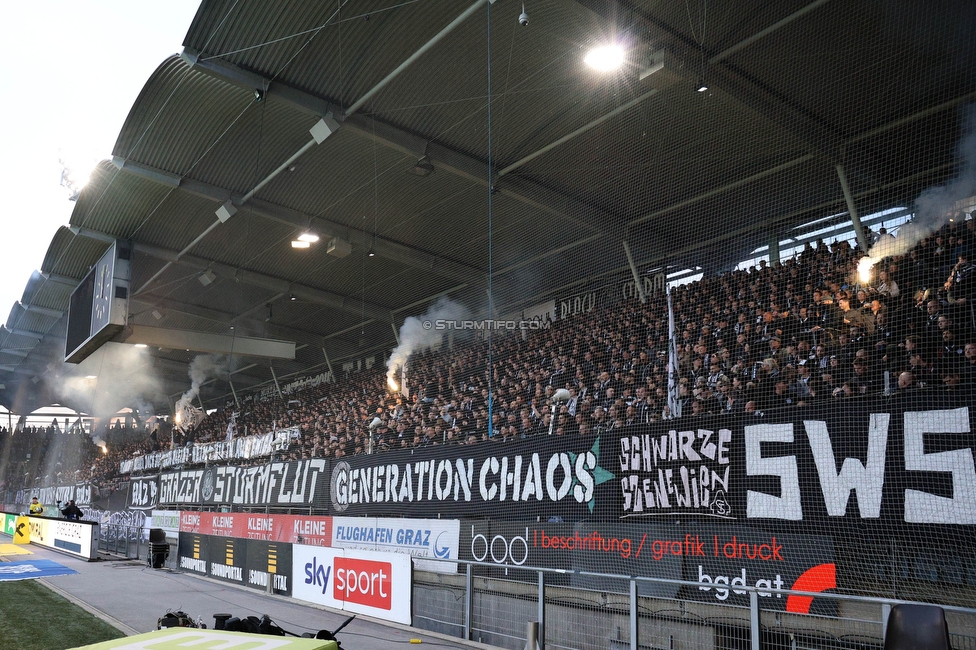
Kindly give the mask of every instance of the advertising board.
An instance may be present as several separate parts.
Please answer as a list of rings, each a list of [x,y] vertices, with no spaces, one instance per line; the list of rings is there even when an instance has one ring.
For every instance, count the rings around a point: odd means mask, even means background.
[[[332,518],[327,516],[321,517],[293,515],[236,513],[224,513],[183,511],[180,516],[180,531],[211,535],[324,546],[332,545]]]
[[[332,547],[407,553],[415,558],[415,566],[418,570],[442,573],[457,573],[457,563],[444,561],[426,561],[422,558],[435,558],[439,560],[458,559],[460,524],[459,520],[435,519],[407,519],[348,517],[334,517],[332,521]]]
[[[327,548],[304,545],[293,545],[292,552],[293,597],[308,602],[405,624],[411,624],[412,573],[410,556],[405,554]]]
[[[30,533],[30,543],[46,547],[60,552],[90,560],[96,557],[98,537],[100,528],[98,524],[54,519],[39,517],[28,517]]]
[[[784,535],[744,526],[703,525],[688,527],[626,523],[590,523],[566,524],[464,521],[461,527],[461,559],[494,564],[497,568],[476,567],[476,573],[503,576],[516,580],[536,582],[536,572],[520,570],[522,566],[550,568],[567,572],[549,576],[550,583],[594,590],[628,593],[628,580],[589,575],[607,573],[696,582],[701,586],[693,587],[638,581],[639,595],[705,601],[748,606],[748,592],[736,588],[740,585],[771,589],[792,589],[814,592],[836,588],[832,538],[816,536]],[[812,599],[801,601],[762,591],[763,608],[809,614]],[[830,601],[817,602],[816,613],[829,614]]]
[[[166,538],[177,539],[180,528],[180,511],[174,510],[152,510],[151,515],[147,520],[145,524],[145,529],[156,528],[162,529],[166,534]]]

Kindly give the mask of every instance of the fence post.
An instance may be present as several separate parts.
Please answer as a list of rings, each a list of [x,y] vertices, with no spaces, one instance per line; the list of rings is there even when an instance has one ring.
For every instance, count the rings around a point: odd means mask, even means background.
[[[545,575],[541,570],[538,573],[538,643],[540,650],[545,650]]]
[[[751,639],[751,650],[760,650],[760,621],[758,595],[758,591],[750,591],[750,617]]]
[[[637,581],[631,578],[630,583],[630,650],[638,650],[639,645],[638,632],[638,602]]]
[[[887,631],[888,620],[891,610],[891,605],[887,603],[882,603],[881,607],[882,629],[882,639],[886,639]]]
[[[472,565],[467,563],[466,568],[465,584],[464,607],[464,640],[471,640],[473,591],[473,586]]]

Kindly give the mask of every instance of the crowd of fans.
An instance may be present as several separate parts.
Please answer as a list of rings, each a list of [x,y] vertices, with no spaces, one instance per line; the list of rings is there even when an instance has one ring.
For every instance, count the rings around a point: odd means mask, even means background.
[[[976,267],[969,258],[976,244],[976,222],[959,218],[901,256],[885,258],[875,265],[868,281],[859,281],[857,265],[863,253],[844,242],[809,245],[793,259],[704,279],[672,290],[676,337],[678,399],[682,417],[715,414],[759,415],[772,409],[822,405],[865,395],[894,395],[920,389],[964,392],[976,386],[976,339],[972,301],[976,291]],[[417,351],[409,358],[405,393],[390,392],[383,367],[363,371],[334,383],[322,383],[277,399],[251,400],[214,411],[189,432],[161,435],[144,431],[109,445],[112,452],[95,456],[94,474],[111,478],[122,458],[171,446],[225,440],[230,422],[233,436],[297,426],[301,436],[280,458],[332,457],[429,445],[503,441],[551,432],[555,435],[592,435],[625,426],[675,417],[669,405],[668,306],[664,294],[635,301],[606,306],[527,333],[493,333],[490,343],[480,336],[436,350]],[[567,388],[569,400],[551,407],[554,391]],[[882,228],[873,241],[890,237]]]
[[[0,495],[12,490],[50,485],[66,485],[86,481],[93,475],[101,475],[109,468],[101,448],[95,445],[91,437],[83,432],[68,432],[53,423],[46,427],[15,427],[12,431],[5,427],[0,428]]]
[[[976,384],[976,338],[971,301],[976,289],[976,266],[969,261],[976,242],[976,222],[959,218],[913,248],[907,255],[885,258],[873,267],[869,281],[859,281],[857,265],[863,254],[845,242],[809,245],[794,259],[737,271],[676,288],[672,293],[676,324],[677,376],[681,416],[762,413],[771,409],[809,405],[866,395],[890,395],[923,388],[961,392]],[[619,427],[673,417],[668,405],[668,317],[666,297],[658,294],[644,303],[620,303],[551,324],[547,330],[495,335],[490,342],[492,404],[489,409],[488,342],[480,338],[453,347],[414,353],[407,369],[409,397],[389,392],[383,370],[362,372],[336,384],[324,384],[275,400],[253,403],[236,412],[237,430],[268,431],[275,427],[300,426],[302,443],[288,453],[291,458],[336,457],[385,449],[520,438],[551,431],[557,435],[589,435]],[[197,429],[197,440],[222,439],[233,408],[212,413]],[[571,398],[551,413],[551,395],[558,389],[567,388]],[[368,423],[378,416],[381,422],[370,439]],[[882,228],[872,239],[885,245],[888,235]]]

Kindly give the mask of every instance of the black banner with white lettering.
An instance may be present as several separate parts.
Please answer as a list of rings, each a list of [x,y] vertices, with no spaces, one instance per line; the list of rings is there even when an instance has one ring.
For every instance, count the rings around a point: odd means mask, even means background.
[[[207,575],[210,553],[209,536],[195,533],[188,533],[180,532],[178,540],[179,568],[200,575]]]
[[[246,543],[245,576],[245,586],[266,591],[270,580],[274,593],[281,595],[291,595],[292,549],[292,543],[267,541],[247,538]]]
[[[158,506],[159,488],[159,481],[158,477],[143,477],[139,478],[131,478],[129,485],[129,496],[128,509],[149,510],[154,509]]]
[[[326,508],[328,503],[328,462],[325,458],[300,461],[276,462],[248,467],[225,465],[163,473],[158,477],[158,504],[191,506],[208,505],[226,505],[246,507],[306,507]],[[133,479],[133,501],[136,497],[136,489],[141,496],[151,492],[151,482],[156,479]],[[136,481],[147,481],[146,485],[140,484],[136,487]]]
[[[643,522],[598,524],[583,522],[572,524],[493,522],[474,520],[461,522],[460,559],[498,565],[494,568],[475,566],[475,573],[535,583],[538,573],[518,568],[526,565],[560,570],[546,577],[549,584],[628,594],[630,581],[598,575],[612,573],[650,578],[698,582],[699,587],[682,587],[678,585],[641,580],[637,584],[639,595],[749,606],[749,595],[741,586],[760,588],[763,608],[800,613],[836,614],[836,602],[826,599],[787,597],[773,592],[782,588],[817,593],[837,588],[832,539],[819,536],[785,535],[746,527],[717,524],[675,526]]]
[[[179,567],[193,573],[231,582],[267,592],[269,579],[274,593],[281,595],[291,595],[292,547],[290,543],[241,538],[237,537],[181,532],[179,536]]]
[[[518,441],[459,446],[436,446],[401,452],[348,457],[332,464],[330,513],[349,515],[516,519],[535,517],[568,522],[591,520],[737,522],[774,530],[833,535],[867,531],[886,536],[900,532],[915,536],[935,526],[948,531],[939,534],[972,544],[976,513],[976,473],[973,462],[973,411],[966,404],[934,411],[922,392],[916,400],[839,400],[829,408],[797,408],[760,417],[722,416],[691,418],[617,430],[597,436],[541,436]]]

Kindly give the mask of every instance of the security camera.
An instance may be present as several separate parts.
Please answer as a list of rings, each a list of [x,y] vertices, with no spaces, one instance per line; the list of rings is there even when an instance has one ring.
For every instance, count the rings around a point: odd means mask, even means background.
[[[529,17],[525,10],[524,4],[523,2],[522,8],[522,12],[518,18],[519,24],[523,26],[527,26],[529,21]]]

